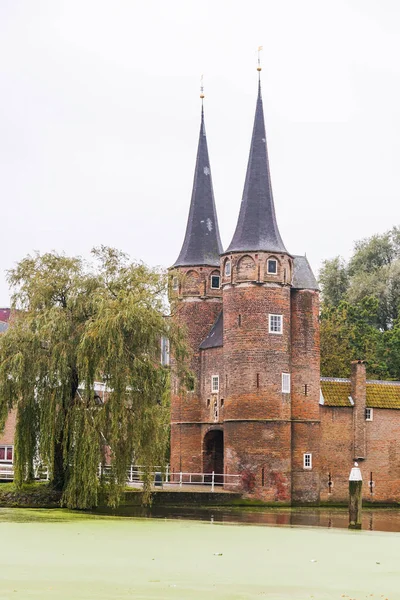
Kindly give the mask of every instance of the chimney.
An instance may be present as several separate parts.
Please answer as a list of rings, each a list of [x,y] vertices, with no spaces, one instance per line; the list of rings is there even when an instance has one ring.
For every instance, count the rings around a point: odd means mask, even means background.
[[[359,360],[351,362],[351,396],[354,402],[353,417],[354,445],[354,460],[364,460],[366,457],[366,426],[365,419],[366,397],[366,366],[365,361]]]

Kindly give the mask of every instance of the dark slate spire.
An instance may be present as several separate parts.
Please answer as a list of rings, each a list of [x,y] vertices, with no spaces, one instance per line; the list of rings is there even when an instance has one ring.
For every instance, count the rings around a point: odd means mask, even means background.
[[[191,202],[185,237],[180,254],[173,267],[206,265],[211,266],[220,266],[220,255],[223,250],[220,238],[214,198],[204,119],[204,111],[202,105],[200,131],[196,164]]]
[[[279,232],[275,214],[268,157],[261,90],[261,85],[259,80],[258,95],[253,132],[245,182],[239,217],[233,238],[226,252],[247,251],[258,251],[287,252],[284,245]]]

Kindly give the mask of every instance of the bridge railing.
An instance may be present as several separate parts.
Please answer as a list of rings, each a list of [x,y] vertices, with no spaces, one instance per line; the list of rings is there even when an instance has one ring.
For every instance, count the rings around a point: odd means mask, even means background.
[[[241,483],[241,476],[237,474],[221,474],[213,472],[205,473],[175,472],[171,472],[168,464],[164,469],[160,466],[155,466],[150,472],[146,472],[143,466],[131,465],[127,471],[126,483],[131,486],[142,486],[146,475],[155,486],[166,487],[201,486],[210,486],[212,493],[217,488],[227,487],[232,488],[239,487]],[[37,481],[49,481],[49,469],[44,465],[41,464],[36,466],[34,476]],[[8,480],[12,481],[14,478],[14,466],[4,464],[0,466],[0,480]],[[98,477],[106,479],[112,475],[112,466],[99,464],[98,469]]]

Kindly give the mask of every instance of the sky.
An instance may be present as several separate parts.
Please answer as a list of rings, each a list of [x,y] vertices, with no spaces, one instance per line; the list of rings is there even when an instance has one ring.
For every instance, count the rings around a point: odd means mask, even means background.
[[[176,259],[183,241],[191,193],[200,122],[199,78],[204,74],[206,127],[217,211],[223,245],[226,249],[235,230],[243,188],[257,95],[257,47],[262,45],[262,88],[275,208],[282,238],[290,253],[307,255],[316,274],[323,260],[339,255],[349,258],[356,241],[400,224],[400,3],[396,0],[160,0],[0,0],[0,192],[2,227],[0,239],[0,307],[10,303],[6,272],[28,253],[53,251],[90,258],[90,249],[101,244],[115,247],[150,265],[169,267]]]

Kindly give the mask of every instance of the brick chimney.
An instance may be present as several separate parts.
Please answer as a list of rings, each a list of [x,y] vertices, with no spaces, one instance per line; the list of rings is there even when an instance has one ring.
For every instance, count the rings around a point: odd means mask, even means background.
[[[354,460],[362,460],[366,458],[366,426],[365,419],[366,397],[366,366],[365,361],[357,360],[351,362],[351,396],[354,402],[353,417],[354,445]]]

